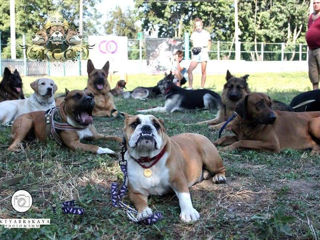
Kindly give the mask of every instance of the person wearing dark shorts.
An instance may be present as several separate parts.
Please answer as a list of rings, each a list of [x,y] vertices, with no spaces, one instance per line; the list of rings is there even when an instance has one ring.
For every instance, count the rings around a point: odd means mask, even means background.
[[[318,89],[319,87],[320,62],[320,0],[313,0],[313,7],[314,11],[309,17],[308,26],[308,30],[306,34],[306,40],[309,48],[308,55],[308,56],[309,78],[313,85],[313,89]]]

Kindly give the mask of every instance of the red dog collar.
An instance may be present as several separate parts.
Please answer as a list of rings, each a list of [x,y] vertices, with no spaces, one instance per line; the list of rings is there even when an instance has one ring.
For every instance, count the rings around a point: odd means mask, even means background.
[[[138,159],[136,159],[131,156],[131,158],[135,160],[140,166],[146,169],[146,168],[150,168],[154,165],[159,161],[166,151],[166,149],[167,145],[165,145],[159,154],[151,158],[147,157],[142,157]],[[143,164],[145,163],[151,163],[151,164],[147,166]]]

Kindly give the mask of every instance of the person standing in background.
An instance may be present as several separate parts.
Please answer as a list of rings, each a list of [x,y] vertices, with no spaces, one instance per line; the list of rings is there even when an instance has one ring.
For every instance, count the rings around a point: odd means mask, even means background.
[[[314,12],[309,16],[308,26],[308,30],[306,34],[306,38],[307,44],[309,48],[308,55],[309,79],[313,85],[314,90],[319,88],[319,81],[320,59],[320,0],[313,0],[313,8]]]
[[[191,35],[191,41],[193,46],[192,51],[192,57],[190,65],[188,69],[189,87],[191,90],[193,87],[193,70],[197,67],[198,63],[201,63],[201,88],[204,88],[206,80],[206,71],[207,61],[209,60],[209,56],[208,53],[211,47],[211,38],[209,32],[203,29],[203,23],[201,19],[199,18],[194,19],[195,29]]]

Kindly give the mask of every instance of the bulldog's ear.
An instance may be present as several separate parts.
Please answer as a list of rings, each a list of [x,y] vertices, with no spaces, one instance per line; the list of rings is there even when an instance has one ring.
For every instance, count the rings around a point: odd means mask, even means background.
[[[70,91],[66,88],[65,89],[65,95],[67,96]]]
[[[249,74],[247,74],[241,77],[241,78],[246,81],[247,81],[247,80],[249,76]]]
[[[158,118],[159,121],[162,129],[163,129],[164,132],[166,132],[165,125],[164,124],[164,120],[162,118]]]
[[[107,61],[103,67],[102,69],[103,69],[106,75],[107,76],[108,76],[109,70],[109,61]]]
[[[4,79],[8,78],[12,73],[11,72],[8,67],[5,67],[4,72]]]
[[[247,102],[248,104],[248,95],[246,95],[244,99],[239,102],[238,103],[236,106],[235,112],[244,119],[248,119]]]
[[[54,83],[53,89],[53,93],[55,93],[56,92],[58,88],[56,84]]]
[[[228,69],[226,75],[226,80],[229,81],[233,76]]]
[[[30,87],[36,92],[38,92],[38,83],[39,79],[38,79],[34,81],[30,84]]]
[[[90,74],[95,68],[91,60],[92,59],[88,59],[87,64],[87,73]]]

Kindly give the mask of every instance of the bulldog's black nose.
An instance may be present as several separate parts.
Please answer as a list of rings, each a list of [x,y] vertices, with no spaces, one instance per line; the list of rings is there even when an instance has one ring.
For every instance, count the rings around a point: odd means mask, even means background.
[[[143,125],[141,128],[142,133],[147,134],[151,134],[152,132],[152,128],[148,125]]]

